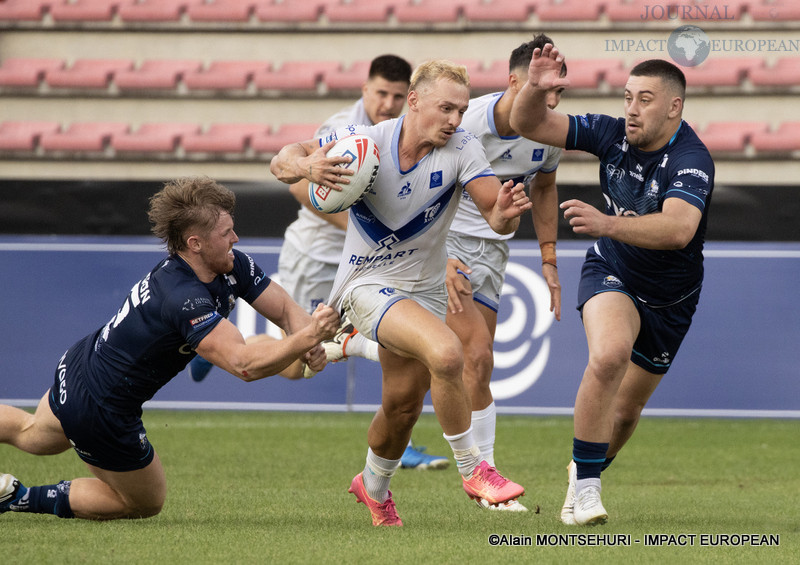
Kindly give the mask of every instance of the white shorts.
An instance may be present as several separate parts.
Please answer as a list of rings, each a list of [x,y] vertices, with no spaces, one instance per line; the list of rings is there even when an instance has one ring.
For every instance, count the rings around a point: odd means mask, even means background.
[[[313,259],[290,243],[285,241],[281,249],[278,264],[278,272],[281,285],[297,303],[309,313],[313,313],[319,303],[326,303],[329,299],[338,268],[338,264],[326,263]]]
[[[435,315],[444,322],[447,309],[447,293],[444,284],[438,289],[425,292],[409,292],[381,285],[368,284],[351,288],[344,295],[341,301],[342,313],[348,317],[358,331],[367,338],[380,343],[377,337],[378,328],[383,317],[391,306],[404,299],[411,299]]]
[[[507,265],[509,257],[509,248],[506,240],[497,240],[474,237],[450,231],[447,238],[447,250],[448,258],[455,258],[469,266],[472,271],[469,278],[474,300],[496,312],[498,309]]]

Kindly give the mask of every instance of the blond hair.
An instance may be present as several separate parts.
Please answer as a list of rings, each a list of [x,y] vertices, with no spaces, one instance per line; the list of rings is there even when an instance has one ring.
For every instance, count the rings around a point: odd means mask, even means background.
[[[164,188],[150,198],[149,219],[152,224],[152,232],[165,243],[170,254],[175,254],[186,249],[186,237],[189,230],[198,230],[204,234],[210,233],[222,212],[226,212],[232,216],[235,208],[235,196],[233,192],[208,177],[183,177],[165,184]]]
[[[446,60],[430,60],[419,65],[414,71],[411,77],[410,91],[419,91],[434,84],[439,79],[446,79],[469,88],[470,83],[466,67]]]

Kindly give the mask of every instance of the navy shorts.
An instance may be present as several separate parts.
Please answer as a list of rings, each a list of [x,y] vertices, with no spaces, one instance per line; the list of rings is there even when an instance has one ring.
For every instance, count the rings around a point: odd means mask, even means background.
[[[154,457],[154,450],[149,442],[139,413],[116,413],[103,408],[93,399],[84,386],[82,364],[83,342],[67,351],[59,362],[55,375],[55,381],[48,395],[51,409],[60,422],[64,432],[79,457],[87,463],[106,470],[120,472],[142,469],[151,463]]]
[[[630,288],[625,285],[607,262],[590,249],[586,257],[582,270],[578,293],[578,309],[582,311],[583,305],[591,298],[597,294],[605,292],[620,292],[630,297],[636,307],[640,317],[641,327],[632,351],[631,361],[647,371],[656,374],[666,374],[689,328],[699,300],[699,289],[679,302],[664,306],[649,305],[641,301]]]

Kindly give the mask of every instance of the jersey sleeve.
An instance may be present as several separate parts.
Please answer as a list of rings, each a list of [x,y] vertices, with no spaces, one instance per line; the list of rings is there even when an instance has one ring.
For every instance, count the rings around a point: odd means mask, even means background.
[[[550,173],[556,170],[558,167],[562,153],[561,148],[548,146],[547,149],[547,157],[542,166],[540,171],[544,173]]]
[[[586,114],[584,115],[569,115],[569,128],[565,146],[566,150],[580,150],[601,156],[610,145],[624,136],[624,118],[613,118],[609,116],[600,114]]]
[[[208,289],[198,281],[189,281],[176,285],[162,303],[162,316],[184,339],[193,349],[222,321],[223,317],[216,309],[216,305]]]
[[[709,154],[705,151],[699,151],[682,155],[672,163],[672,171],[670,175],[670,184],[664,194],[664,198],[680,198],[704,212],[713,186],[714,164]]]
[[[457,145],[459,153],[460,164],[458,181],[462,186],[466,186],[469,182],[477,178],[488,176],[496,176],[486,156],[484,148],[478,137],[468,131],[460,130],[461,137],[452,139],[449,143]]]
[[[234,268],[231,274],[235,279],[234,284],[238,297],[240,297],[247,302],[252,304],[269,285],[271,280],[249,255],[234,248]]]

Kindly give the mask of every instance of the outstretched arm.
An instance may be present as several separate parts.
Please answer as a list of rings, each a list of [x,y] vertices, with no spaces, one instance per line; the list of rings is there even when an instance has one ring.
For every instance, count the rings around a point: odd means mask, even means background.
[[[535,49],[529,66],[528,80],[515,98],[510,115],[510,123],[513,129],[525,137],[551,146],[564,147],[569,127],[569,117],[547,107],[547,94],[549,90],[569,86],[569,80],[560,76],[561,68],[564,58],[552,44],[546,44],[543,49]]]
[[[345,177],[355,174],[352,170],[338,165],[350,163],[351,159],[343,156],[327,157],[327,152],[335,145],[336,139],[321,146],[316,138],[303,142],[293,143],[285,146],[271,159],[270,170],[281,182],[292,184],[304,179],[335,190],[341,190],[337,183],[347,184],[350,180]]]

